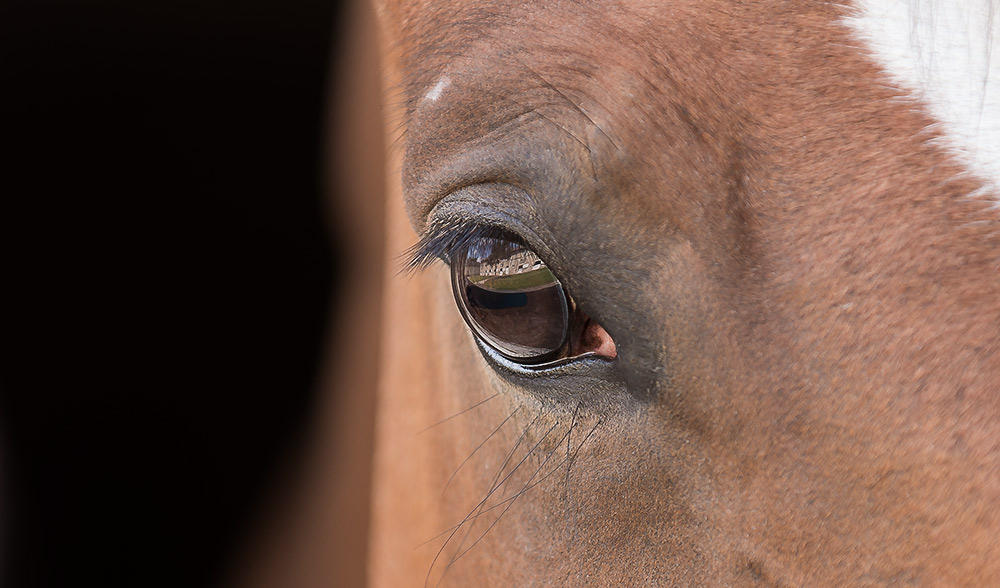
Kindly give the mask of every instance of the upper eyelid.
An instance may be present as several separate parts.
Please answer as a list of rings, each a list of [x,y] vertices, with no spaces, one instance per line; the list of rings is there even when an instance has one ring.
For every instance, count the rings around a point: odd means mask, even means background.
[[[402,261],[400,273],[409,274],[423,269],[430,265],[435,259],[444,259],[451,251],[466,231],[467,227],[460,225],[445,227],[436,226],[432,224],[428,230],[415,245],[404,251],[401,255]]]
[[[535,203],[535,198],[530,191],[519,185],[500,181],[491,181],[466,185],[439,198],[428,213],[420,241],[415,245],[401,254],[400,273],[406,274],[425,269],[437,259],[447,262],[447,255],[459,244],[492,231],[517,237],[554,271],[567,271],[549,243],[557,244],[558,240],[549,230],[544,218],[539,215]]]
[[[502,227],[492,224],[486,224],[476,220],[465,218],[432,223],[425,234],[418,243],[404,252],[401,273],[407,274],[424,269],[436,259],[441,259],[447,261],[447,257],[456,249],[477,239],[489,237],[504,236],[510,234],[520,239],[520,236]]]

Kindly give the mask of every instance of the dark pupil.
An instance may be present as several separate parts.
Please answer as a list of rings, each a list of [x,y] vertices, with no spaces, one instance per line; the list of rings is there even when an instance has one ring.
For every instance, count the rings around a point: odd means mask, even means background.
[[[513,236],[509,238],[499,237],[484,237],[476,240],[455,253],[452,262],[452,279],[456,297],[463,316],[475,333],[500,353],[510,359],[529,363],[544,361],[558,353],[566,339],[568,328],[568,306],[564,291],[559,281],[533,251]]]

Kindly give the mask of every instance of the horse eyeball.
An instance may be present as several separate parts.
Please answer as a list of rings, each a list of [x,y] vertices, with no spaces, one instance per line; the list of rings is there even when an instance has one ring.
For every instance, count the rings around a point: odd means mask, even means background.
[[[471,241],[452,254],[452,284],[461,315],[479,338],[506,358],[525,364],[540,363],[554,358],[565,349],[570,327],[570,304],[563,286],[542,260],[516,236],[485,236]]]

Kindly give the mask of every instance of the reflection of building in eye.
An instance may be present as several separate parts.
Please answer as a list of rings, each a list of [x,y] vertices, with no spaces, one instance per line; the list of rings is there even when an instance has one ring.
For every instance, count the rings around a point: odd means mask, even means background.
[[[547,267],[531,250],[523,249],[494,262],[477,264],[473,263],[468,264],[470,274],[484,276],[514,275]]]

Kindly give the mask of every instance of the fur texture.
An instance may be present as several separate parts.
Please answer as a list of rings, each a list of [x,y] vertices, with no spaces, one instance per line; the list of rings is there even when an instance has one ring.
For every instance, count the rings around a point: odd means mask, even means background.
[[[446,271],[436,264],[413,276],[387,278],[370,567],[374,586],[1000,586],[1000,246],[995,210],[968,195],[991,191],[998,158],[991,137],[990,108],[991,85],[975,92],[954,123],[934,110],[951,96],[946,66],[916,58],[911,68],[929,82],[907,82],[859,37],[867,14],[838,3],[716,0],[622,1],[386,1],[378,4],[386,46],[384,57],[392,129],[403,129],[390,159],[389,249],[400,252],[448,218],[503,227],[528,243],[618,347],[615,361],[525,374],[482,353],[455,308]],[[966,40],[969,89],[983,80],[984,31],[970,21]],[[902,40],[935,52],[954,43],[921,34]]]
[[[943,1],[913,0],[856,0],[856,10],[845,21],[865,43],[892,80],[927,108],[928,112],[939,122],[944,146],[955,154],[975,175],[988,182],[987,194],[1000,202],[1000,4],[997,0]]]

